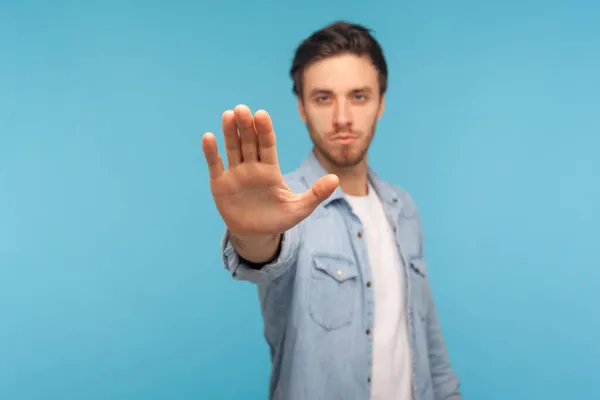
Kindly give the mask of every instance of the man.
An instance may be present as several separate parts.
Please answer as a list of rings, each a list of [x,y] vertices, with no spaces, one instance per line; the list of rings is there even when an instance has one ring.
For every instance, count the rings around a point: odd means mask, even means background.
[[[203,149],[210,173],[210,185],[216,206],[227,227],[222,244],[223,259],[226,267],[236,279],[253,282],[258,287],[266,339],[271,349],[272,371],[269,395],[271,399],[299,400],[370,399],[461,399],[458,380],[451,367],[437,317],[424,259],[421,226],[416,207],[407,192],[381,180],[368,165],[367,152],[384,109],[388,71],[381,47],[365,27],[339,21],[314,33],[297,48],[291,71],[300,115],[315,146],[301,167],[284,177],[280,170],[271,119],[263,109],[254,114],[243,104],[223,114],[222,123],[228,166],[226,171],[213,134],[203,136]]]

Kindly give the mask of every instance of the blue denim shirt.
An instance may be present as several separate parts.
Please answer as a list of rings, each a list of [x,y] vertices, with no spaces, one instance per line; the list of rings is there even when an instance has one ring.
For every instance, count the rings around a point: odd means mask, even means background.
[[[291,400],[366,400],[370,398],[370,377],[372,362],[372,336],[370,332],[374,321],[373,286],[366,284],[372,279],[359,219],[354,215],[339,186],[307,219],[283,235],[281,251],[277,259],[259,270],[252,269],[239,258],[225,233],[222,242],[222,253],[225,266],[235,279],[251,282],[257,286],[264,324],[264,334],[270,349],[272,365],[269,398]],[[428,278],[426,261],[424,256],[420,221],[417,210],[408,193],[383,181],[370,168],[369,178],[382,202],[389,221],[395,233],[399,251],[405,266],[405,297],[413,371],[412,376],[412,391],[414,400],[461,399],[458,379],[451,366],[439,324]],[[305,191],[326,172],[311,151],[299,169],[285,176],[286,183],[296,194]]]

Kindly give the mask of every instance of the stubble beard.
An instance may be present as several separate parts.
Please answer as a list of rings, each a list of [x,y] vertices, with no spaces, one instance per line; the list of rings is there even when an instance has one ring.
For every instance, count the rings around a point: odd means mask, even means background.
[[[316,130],[312,124],[308,120],[307,128],[315,149],[331,166],[337,169],[348,169],[356,166],[365,160],[371,143],[374,137],[376,126],[375,120],[369,129],[366,139],[363,133],[358,131],[351,132],[356,135],[359,143],[353,143],[347,146],[342,146],[338,149],[329,149],[323,143],[323,136]],[[356,146],[363,146],[356,150]]]

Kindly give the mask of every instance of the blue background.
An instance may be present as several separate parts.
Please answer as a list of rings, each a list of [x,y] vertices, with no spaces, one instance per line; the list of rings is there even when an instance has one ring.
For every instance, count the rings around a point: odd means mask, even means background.
[[[312,0],[300,2],[235,1],[209,4],[180,1],[2,2],[0,8],[0,398],[10,400],[41,399],[263,399],[267,394],[269,363],[255,290],[251,285],[232,281],[219,262],[219,242],[224,227],[211,200],[200,139],[205,130],[220,134],[220,113],[241,103],[268,110],[273,115],[284,173],[296,168],[310,150],[310,141],[298,117],[287,73],[295,46],[312,31],[336,19],[348,19],[373,27],[387,54],[391,75],[387,108],[371,151],[371,162],[384,178],[411,191],[421,210],[432,285],[453,363],[462,380],[465,399],[596,399],[600,366],[600,263],[598,255],[600,140],[600,3],[591,1],[495,1],[390,1],[357,2]]]

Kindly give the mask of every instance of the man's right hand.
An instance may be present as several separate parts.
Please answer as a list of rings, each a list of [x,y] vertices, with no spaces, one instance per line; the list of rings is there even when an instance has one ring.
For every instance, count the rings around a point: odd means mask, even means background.
[[[264,238],[277,236],[294,227],[311,214],[319,204],[330,196],[339,184],[337,176],[330,174],[324,176],[317,180],[312,187],[303,193],[296,194],[286,185],[279,165],[276,147],[276,139],[271,119],[266,110],[257,111],[253,117],[248,107],[239,104],[233,111],[226,111],[222,117],[222,127],[228,163],[227,171],[219,153],[215,136],[211,133],[207,133],[203,136],[202,145],[210,176],[210,188],[217,208],[230,233],[237,237],[249,237]]]

